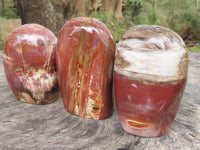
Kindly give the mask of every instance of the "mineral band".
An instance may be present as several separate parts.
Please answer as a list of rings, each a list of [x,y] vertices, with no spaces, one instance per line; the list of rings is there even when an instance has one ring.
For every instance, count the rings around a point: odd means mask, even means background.
[[[116,51],[115,62],[115,66],[114,70],[118,73],[128,77],[140,79],[144,79],[154,81],[161,82],[165,82],[178,80],[179,81],[186,78],[187,72],[186,65],[188,61],[187,53],[185,49],[181,49],[173,51],[144,51],[132,49],[133,50],[128,50],[124,48],[120,47],[120,50],[118,46],[118,48]]]

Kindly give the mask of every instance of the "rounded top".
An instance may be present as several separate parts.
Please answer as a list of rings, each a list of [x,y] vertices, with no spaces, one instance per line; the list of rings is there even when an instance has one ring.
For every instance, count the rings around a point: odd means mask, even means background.
[[[25,24],[13,30],[10,34],[6,42],[4,50],[6,50],[9,46],[9,50],[11,51],[16,49],[10,47],[18,47],[22,45],[23,44],[31,46],[39,46],[47,44],[44,42],[55,41],[55,43],[57,39],[53,32],[51,31],[47,28],[41,25],[32,23],[30,24]],[[24,51],[29,50],[30,50],[30,46],[28,49],[24,49]]]
[[[19,27],[13,30],[10,34],[10,35],[16,33],[20,34],[21,32],[21,34],[30,33],[28,34],[39,33],[37,32],[41,33],[45,32],[52,35],[53,36],[55,36],[53,32],[47,28],[39,24],[33,23],[28,23],[30,24],[26,24],[22,25]]]
[[[105,24],[98,20],[94,18],[84,17],[79,17],[71,19],[64,24],[58,35],[57,52],[57,56],[64,53],[65,52],[71,52],[75,51],[76,47],[82,43],[88,43],[84,46],[83,46],[86,51],[90,50],[92,51],[96,51],[96,47],[100,44],[101,46],[110,47],[115,47],[114,44],[113,38],[111,33]],[[61,62],[62,61],[58,60],[57,63]],[[101,49],[103,51],[108,49]],[[112,51],[114,51],[114,48],[113,49]]]
[[[139,25],[133,27],[127,31],[126,32],[123,36],[121,40],[119,41],[118,46],[120,48],[125,48],[128,50],[136,49],[138,50],[155,51],[159,51],[174,50],[172,51],[179,50],[183,50],[185,49],[185,45],[182,39],[178,34],[171,30],[167,28],[161,26],[155,25]]]
[[[84,17],[78,17],[76,18],[70,19],[70,20],[66,22],[64,26],[62,28],[59,34],[64,30],[72,28],[76,29],[75,30],[74,32],[79,29],[76,28],[82,29],[80,30],[84,30],[91,33],[97,30],[94,28],[97,28],[103,31],[112,38],[112,35],[106,25],[102,22],[94,18]]]
[[[25,69],[29,66],[43,67],[45,63],[47,67],[48,65],[56,63],[54,62],[55,60],[54,56],[57,40],[57,39],[53,32],[52,32],[47,28],[41,25],[32,23],[30,24],[25,24],[13,30],[10,34],[5,44],[4,49],[4,62],[9,64],[10,63],[14,64],[12,69],[16,69],[14,68],[20,66],[26,66],[22,68],[26,68]],[[11,62],[9,61],[12,60]]]
[[[179,82],[187,77],[188,63],[188,56],[186,48],[184,43],[182,39],[178,34],[167,28],[155,25],[138,25],[140,26],[135,26],[130,29],[124,34],[122,38],[117,45],[115,56],[115,63],[114,68],[115,72],[127,77],[144,82],[146,82],[150,84],[172,82]]]

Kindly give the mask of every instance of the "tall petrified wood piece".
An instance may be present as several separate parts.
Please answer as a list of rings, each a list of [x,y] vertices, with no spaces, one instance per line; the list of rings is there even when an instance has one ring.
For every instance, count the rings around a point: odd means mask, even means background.
[[[115,47],[111,33],[103,23],[95,19],[83,17],[73,19],[69,20],[63,27],[60,32],[58,36],[57,53],[57,64],[59,85],[62,98],[66,109],[73,114],[84,117],[94,119],[103,119],[107,118],[111,115],[112,111],[112,79],[113,63]]]

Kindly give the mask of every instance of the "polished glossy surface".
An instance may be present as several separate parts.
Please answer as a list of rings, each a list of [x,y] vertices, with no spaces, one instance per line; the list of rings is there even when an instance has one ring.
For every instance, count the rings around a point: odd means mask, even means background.
[[[172,124],[177,113],[186,84],[188,67],[188,55],[183,40],[174,32],[164,27],[147,25],[139,25],[141,26],[136,26],[127,31],[119,42],[116,50],[114,72],[114,79],[115,97],[119,118],[123,129],[132,134],[147,137],[161,136],[167,132]]]
[[[47,104],[51,103],[57,99],[59,95],[58,92],[58,85],[56,67],[56,45],[57,39],[53,33],[49,30],[41,25],[35,24],[26,24],[14,30],[9,36],[6,42],[4,49],[4,57],[3,55],[4,63],[4,68],[8,83],[16,98],[21,101],[26,102],[33,104]]]
[[[73,19],[69,20],[63,27],[60,32],[58,37],[57,54],[57,64],[59,84],[61,95],[66,109],[73,114],[84,117],[92,119],[103,119],[107,118],[111,115],[112,111],[112,79],[113,63],[115,46],[113,40],[111,33],[103,23],[95,19],[83,17]]]
[[[75,116],[68,113],[63,109],[63,103],[60,98],[53,104],[40,107],[35,107],[22,103],[17,102],[13,97],[9,89],[3,72],[2,57],[2,51],[0,51],[0,91],[1,95],[0,104],[0,137],[1,141],[0,150],[66,150],[70,149],[77,150],[121,150],[199,150],[200,144],[199,138],[200,136],[200,105],[199,101],[200,93],[199,91],[200,87],[200,77],[199,79],[200,66],[199,62],[200,58],[200,53],[190,52],[190,65],[186,89],[180,107],[173,124],[167,134],[161,137],[155,138],[144,138],[132,135],[127,133],[121,128],[116,109],[114,109],[113,115],[109,118],[102,121],[98,121]]]
[[[158,136],[162,135],[166,133],[170,127],[174,119],[180,105],[181,100],[185,86],[186,82],[185,80],[179,83],[173,84],[168,83],[166,84],[157,85],[151,84],[153,85],[143,83],[129,79],[121,75],[114,73],[115,91],[116,103],[118,110],[119,114],[119,118],[121,122],[122,126],[127,132],[138,135],[147,137]]]

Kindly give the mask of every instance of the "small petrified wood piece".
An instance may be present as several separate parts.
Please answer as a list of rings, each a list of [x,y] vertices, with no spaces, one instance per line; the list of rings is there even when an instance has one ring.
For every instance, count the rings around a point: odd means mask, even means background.
[[[8,83],[12,91],[17,99],[21,101],[33,104],[48,104],[53,102],[57,99],[59,95],[58,88],[57,74],[56,69],[56,45],[57,39],[53,33],[49,30],[41,25],[35,24],[26,24],[14,30],[9,36],[6,42],[4,49],[4,54],[3,58],[4,62],[4,68]]]

